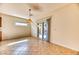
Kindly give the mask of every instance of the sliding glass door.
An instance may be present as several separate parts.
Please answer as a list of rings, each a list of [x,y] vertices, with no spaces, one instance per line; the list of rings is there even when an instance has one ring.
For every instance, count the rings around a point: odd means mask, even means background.
[[[40,23],[38,23],[38,29],[37,27],[38,34],[37,32],[38,35],[37,36],[42,40],[48,41],[49,40],[48,35],[49,37],[49,29],[48,25],[49,25],[47,20],[44,21]]]

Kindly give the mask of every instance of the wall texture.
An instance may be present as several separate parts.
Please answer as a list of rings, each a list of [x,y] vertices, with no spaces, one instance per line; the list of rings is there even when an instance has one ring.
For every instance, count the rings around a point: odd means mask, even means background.
[[[27,26],[16,26],[15,23],[17,22],[21,22],[26,23],[26,20],[21,18],[13,17],[15,16],[3,15],[2,13],[1,17],[2,15],[2,38],[3,40],[8,39],[16,38],[30,36],[31,34],[31,27],[29,23]]]

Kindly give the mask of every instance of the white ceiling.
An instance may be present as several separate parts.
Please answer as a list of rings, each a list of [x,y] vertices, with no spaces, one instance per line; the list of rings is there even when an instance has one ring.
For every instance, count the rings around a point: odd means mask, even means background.
[[[25,3],[1,3],[0,6],[0,13],[2,13],[10,15],[19,17],[24,18],[28,18],[28,9],[30,9],[31,7],[33,16],[31,17],[35,17],[33,18],[38,17],[41,15],[45,15],[43,14],[49,13],[57,9],[58,8],[65,6],[63,5],[68,5],[66,4],[62,4],[50,3],[51,4],[47,3],[40,3],[35,5],[38,5],[40,8],[40,10],[34,10],[32,7],[33,4]]]

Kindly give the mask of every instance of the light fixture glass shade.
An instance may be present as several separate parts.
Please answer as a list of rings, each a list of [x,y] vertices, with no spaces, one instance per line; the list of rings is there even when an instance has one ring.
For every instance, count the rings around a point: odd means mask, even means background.
[[[28,23],[32,23],[32,20],[30,19],[27,20]]]

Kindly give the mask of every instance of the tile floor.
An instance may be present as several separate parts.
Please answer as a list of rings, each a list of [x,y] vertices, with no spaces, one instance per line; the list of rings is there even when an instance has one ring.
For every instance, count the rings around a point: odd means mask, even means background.
[[[48,42],[37,39],[32,37],[27,37],[29,38],[23,38],[17,39],[7,40],[0,42],[0,55],[63,55],[63,54],[67,55],[71,55],[72,54],[73,55],[79,53],[77,52],[66,48],[53,44],[52,44]]]

